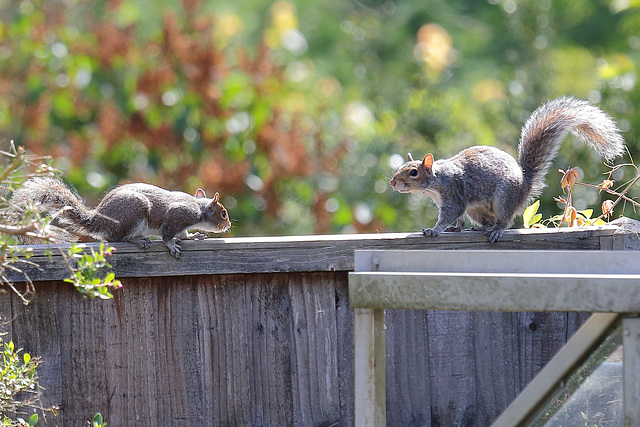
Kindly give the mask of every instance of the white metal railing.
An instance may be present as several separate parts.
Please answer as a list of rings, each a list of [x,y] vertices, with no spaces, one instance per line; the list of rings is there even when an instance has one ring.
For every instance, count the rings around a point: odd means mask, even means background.
[[[384,310],[388,308],[415,309],[514,311],[571,311],[596,313],[579,330],[495,422],[493,426],[514,426],[525,422],[550,394],[558,382],[567,376],[623,317],[623,341],[624,353],[623,368],[625,425],[640,425],[640,329],[640,319],[634,317],[640,311],[640,253],[628,251],[508,251],[362,250],[355,253],[355,272],[349,274],[349,296],[351,307],[355,309],[354,333],[355,351],[355,426],[386,426],[385,343]]]

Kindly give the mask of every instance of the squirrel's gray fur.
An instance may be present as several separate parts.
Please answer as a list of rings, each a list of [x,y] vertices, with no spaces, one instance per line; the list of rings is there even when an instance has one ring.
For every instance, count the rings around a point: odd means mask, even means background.
[[[611,117],[586,101],[570,97],[563,97],[547,102],[534,111],[523,127],[518,148],[519,156],[517,162],[512,156],[497,148],[489,146],[475,146],[463,150],[451,158],[434,161],[432,154],[427,154],[422,161],[415,160],[409,155],[408,161],[399,168],[390,182],[394,189],[401,192],[421,192],[432,198],[439,208],[438,220],[433,229],[424,229],[423,234],[434,237],[444,230],[459,231],[464,225],[464,212],[487,233],[490,242],[497,242],[506,228],[510,227],[515,216],[523,211],[529,202],[541,192],[545,185],[545,176],[567,133],[572,132],[608,161],[624,153],[624,141],[619,128]],[[454,226],[446,227],[455,222]]]
[[[188,235],[187,229],[217,232],[227,231],[231,226],[226,209],[218,202],[220,194],[216,193],[213,199],[207,199],[203,190],[199,189],[194,196],[178,191],[170,191],[148,184],[138,183],[121,185],[110,191],[94,209],[87,208],[80,199],[60,180],[49,177],[35,177],[26,181],[22,187],[15,191],[12,197],[12,204],[17,207],[33,204],[42,212],[52,217],[52,223],[75,235],[83,235],[105,241],[128,241],[136,243],[142,248],[147,248],[150,243],[147,235],[159,235],[175,257],[179,258],[181,253],[178,239],[191,239],[204,238],[202,234]]]

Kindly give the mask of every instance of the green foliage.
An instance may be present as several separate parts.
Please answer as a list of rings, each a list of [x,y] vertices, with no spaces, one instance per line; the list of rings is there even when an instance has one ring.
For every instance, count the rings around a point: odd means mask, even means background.
[[[44,408],[40,400],[40,388],[37,371],[43,361],[38,357],[33,357],[20,349],[16,349],[13,341],[6,342],[0,333],[0,352],[2,356],[0,360],[0,426],[13,427],[33,427],[39,422],[40,416],[33,411],[38,410],[45,414],[50,413],[57,416],[57,407]],[[97,412],[90,423],[92,427],[108,427],[101,414]]]
[[[40,388],[36,369],[41,363],[40,358],[32,358],[29,353],[21,353],[22,349],[16,349],[12,341],[5,342],[0,335],[0,347],[2,351],[2,359],[0,367],[0,409],[0,426],[34,426],[39,420],[38,414],[33,413],[26,421],[21,417],[26,409],[36,409],[45,410],[41,405],[39,397]],[[16,421],[9,418],[10,413],[18,415]],[[54,412],[56,408],[50,408],[46,411]]]
[[[537,212],[540,206],[540,202],[541,201],[537,200],[526,208],[523,214],[523,224],[524,228],[530,228],[534,226],[539,223],[542,218],[542,214]]]
[[[565,226],[597,226],[607,224],[602,218],[608,218],[612,216],[615,208],[619,203],[632,205],[635,212],[640,207],[640,203],[635,199],[628,197],[628,193],[635,187],[640,178],[640,169],[635,165],[630,163],[610,166],[607,178],[597,185],[578,181],[579,173],[577,168],[570,168],[566,171],[559,170],[563,175],[561,182],[565,195],[554,198],[555,201],[564,205],[563,213],[552,216],[545,220],[539,211],[541,201],[537,200],[525,209],[523,213],[523,224],[525,228],[544,228],[550,225],[558,227]],[[575,188],[583,187],[599,193],[604,193],[615,197],[615,199],[605,199],[600,206],[601,214],[594,218],[594,209],[577,210],[573,203]],[[616,186],[612,177],[622,169],[626,169],[635,173],[635,178]]]
[[[72,273],[70,278],[63,279],[64,281],[73,284],[76,289],[83,295],[91,298],[112,299],[113,295],[110,293],[110,289],[118,289],[122,287],[121,282],[115,278],[115,274],[110,272],[103,276],[102,270],[113,268],[106,259],[116,249],[101,242],[99,248],[96,252],[92,247],[90,253],[84,252],[86,245],[72,245],[68,250],[68,257],[75,262],[75,266],[71,266]]]
[[[27,275],[19,267],[28,263],[33,254],[33,248],[26,246],[19,246],[15,243],[40,243],[48,241],[62,231],[51,224],[51,218],[41,217],[36,206],[16,206],[7,197],[29,177],[47,175],[54,175],[59,172],[51,166],[52,159],[40,157],[30,154],[21,147],[15,148],[12,142],[9,152],[0,151],[0,212],[0,282],[8,287],[27,304],[36,291],[33,284]],[[71,276],[67,281],[73,284],[83,295],[105,299],[113,298],[108,289],[116,289],[122,286],[111,272],[103,278],[99,277],[99,270],[112,267],[106,262],[106,257],[111,255],[114,248],[101,245],[97,252],[92,249],[91,254],[83,254],[84,245],[72,245],[68,251],[68,256],[71,261],[68,265]],[[4,273],[8,270],[24,274],[26,282],[26,291],[19,291]]]
[[[101,414],[99,413],[98,413],[94,415],[91,425],[93,427],[107,427],[107,423],[103,421],[103,418]]]

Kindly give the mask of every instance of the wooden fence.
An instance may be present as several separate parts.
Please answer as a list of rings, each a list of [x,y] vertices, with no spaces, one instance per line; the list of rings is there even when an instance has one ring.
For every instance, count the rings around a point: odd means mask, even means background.
[[[232,238],[183,243],[183,259],[174,260],[159,241],[145,252],[130,244],[115,244],[114,269],[125,285],[111,301],[86,300],[61,280],[67,273],[61,256],[45,257],[43,248],[36,248],[33,259],[42,269],[24,266],[36,283],[36,296],[27,307],[11,292],[0,294],[0,319],[13,321],[1,327],[19,347],[44,361],[39,371],[43,404],[60,406],[58,417],[47,416],[49,425],[80,426],[100,411],[111,426],[348,426],[353,425],[354,401],[353,311],[348,305],[347,274],[353,270],[353,250],[367,248],[398,249],[501,249],[634,250],[640,247],[635,233],[608,227],[582,230],[509,230],[497,244],[489,245],[479,233],[463,232],[427,239],[419,234],[342,235],[275,238]],[[589,315],[585,313],[522,313],[391,310],[387,311],[387,424],[393,426],[489,426]]]

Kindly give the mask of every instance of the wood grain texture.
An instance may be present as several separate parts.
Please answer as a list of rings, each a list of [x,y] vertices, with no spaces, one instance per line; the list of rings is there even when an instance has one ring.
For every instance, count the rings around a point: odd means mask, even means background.
[[[20,348],[44,360],[40,372],[44,404],[61,406],[59,417],[48,417],[49,425],[80,426],[100,411],[112,426],[353,426],[354,405],[353,310],[348,303],[347,272],[353,268],[353,250],[363,248],[488,248],[485,239],[468,232],[429,240],[414,234],[245,239],[214,239],[201,242],[185,242],[185,257],[180,261],[172,259],[159,244],[146,253],[128,244],[116,244],[119,254],[114,256],[116,271],[125,283],[112,302],[83,299],[70,285],[54,280],[66,274],[58,259],[51,266],[41,257],[45,270],[39,272],[36,297],[27,307],[12,293],[0,294],[0,319],[16,319],[3,328]],[[489,425],[587,317],[584,313],[486,313],[388,310],[387,315],[387,425],[418,426]],[[601,249],[601,244],[633,250],[637,238],[608,229],[538,233],[507,232],[505,241],[490,248]],[[137,277],[145,270],[149,277]]]
[[[507,230],[499,242],[490,245],[481,232],[444,233],[436,238],[428,238],[419,233],[404,233],[247,238],[219,238],[200,241],[186,241],[182,242],[183,256],[180,260],[171,257],[163,243],[154,241],[149,249],[144,250],[131,243],[111,243],[117,250],[110,260],[118,277],[158,277],[211,274],[340,271],[354,271],[353,257],[356,249],[536,249],[601,250],[603,244],[611,248],[629,250],[638,249],[638,234],[611,226],[603,227],[555,229]],[[19,265],[32,280],[60,280],[68,276],[68,268],[58,249],[41,245],[34,247],[34,255],[31,259],[39,268],[26,264]],[[12,272],[8,276],[14,281],[24,281],[24,275]],[[87,243],[87,248],[98,247],[98,243]],[[45,255],[47,250],[53,252],[52,256]]]
[[[37,297],[28,307],[8,293],[0,297],[0,307],[18,315],[9,326],[13,339],[27,351],[44,359],[39,376],[44,387],[43,402],[61,406],[59,417],[47,417],[52,425],[69,426],[81,425],[100,411],[112,426],[178,426],[195,425],[220,426],[353,426],[353,310],[348,306],[346,272],[219,275],[129,279],[113,301],[85,300],[70,287],[56,282],[37,283]],[[404,426],[489,425],[560,347],[585,318],[585,314],[493,313],[387,310],[387,424]]]

